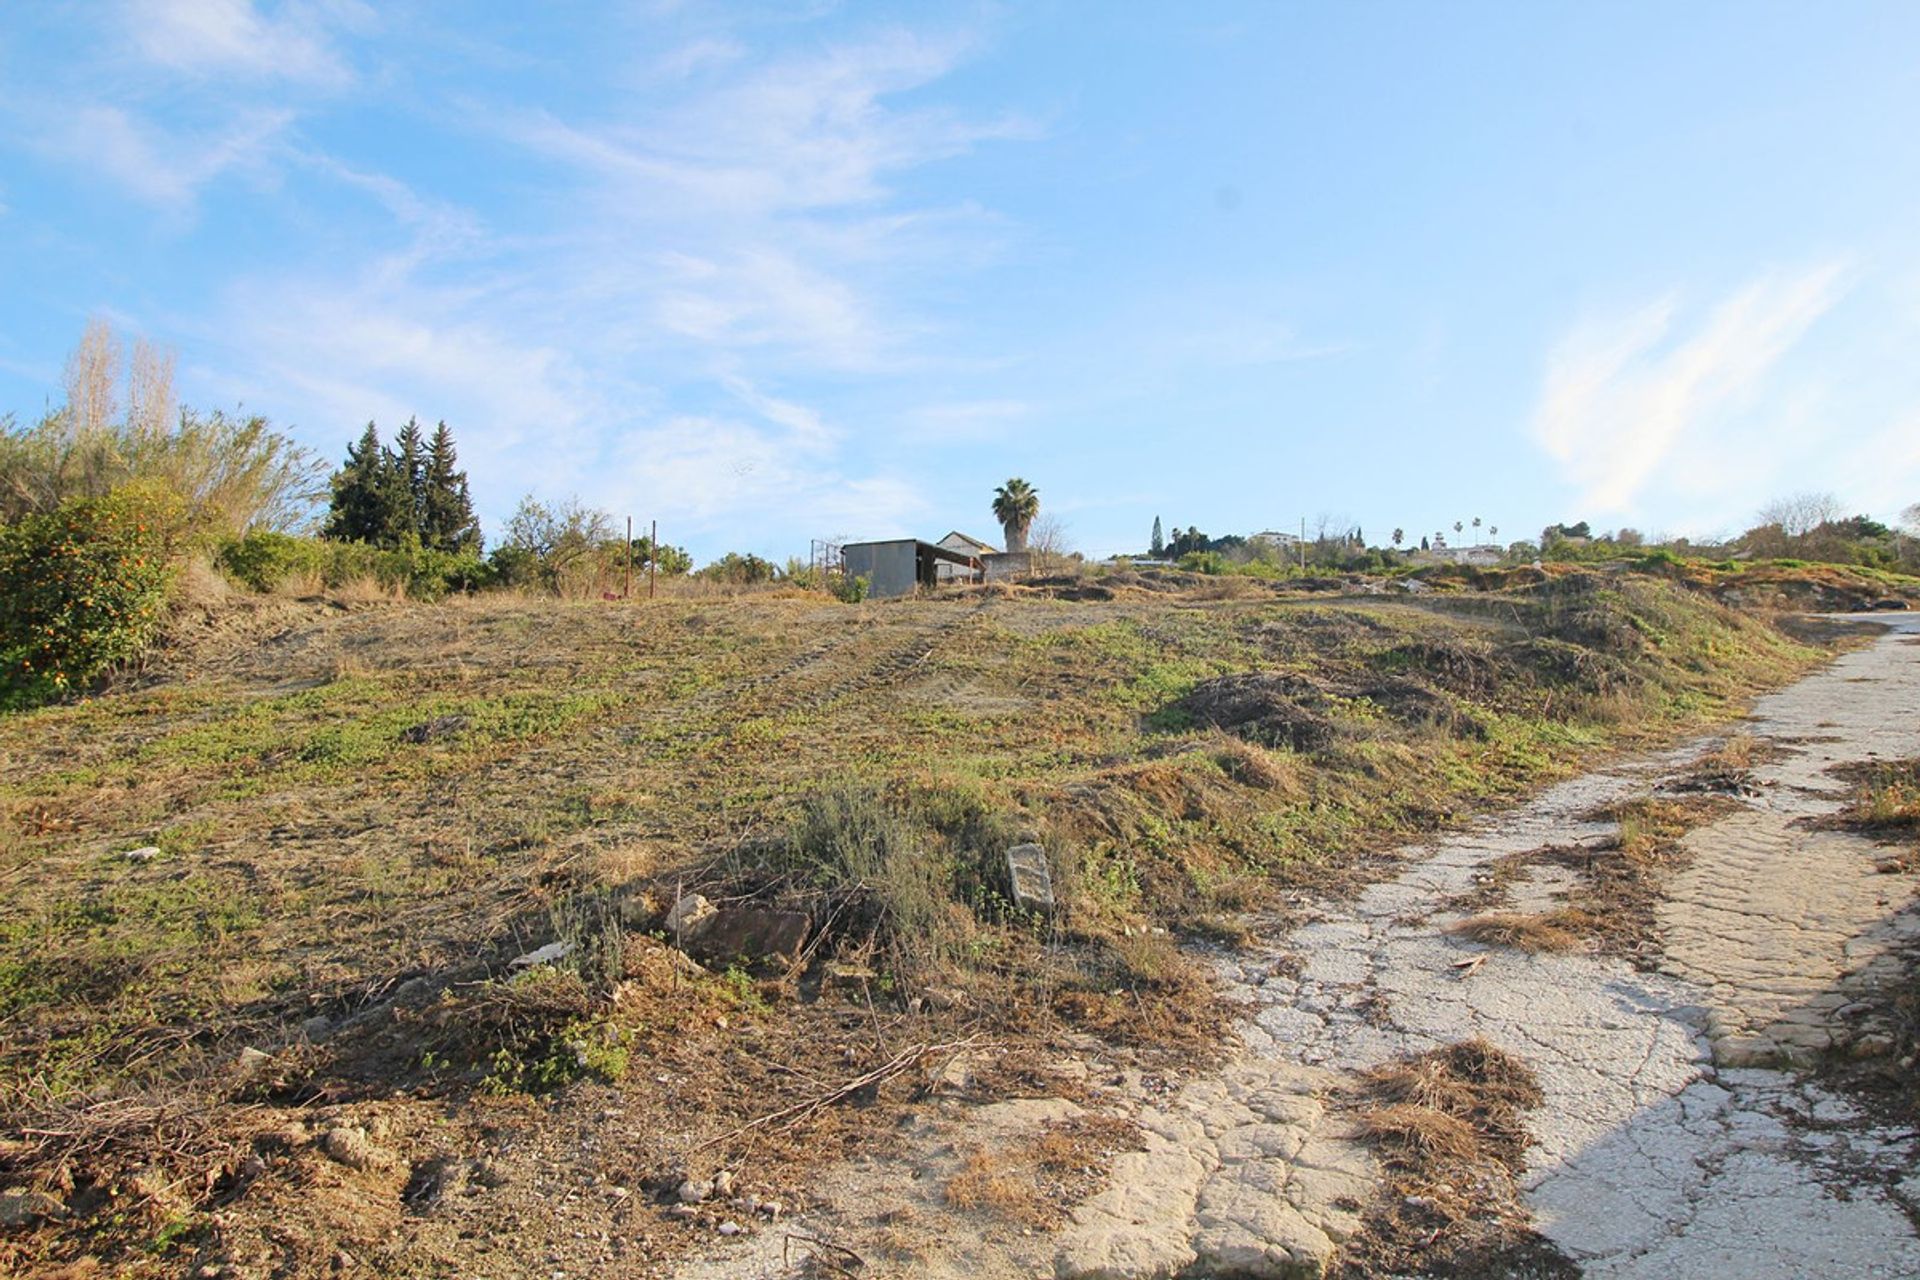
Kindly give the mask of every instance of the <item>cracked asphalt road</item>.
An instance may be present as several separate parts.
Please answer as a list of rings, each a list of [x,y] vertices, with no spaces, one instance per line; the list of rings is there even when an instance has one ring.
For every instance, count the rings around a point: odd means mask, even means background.
[[[1876,875],[1869,843],[1795,824],[1836,810],[1842,785],[1826,771],[1841,762],[1920,755],[1920,619],[1896,618],[1875,645],[1756,705],[1749,732],[1779,744],[1780,762],[1756,770],[1763,792],[1752,808],[1691,833],[1692,867],[1673,881],[1658,915],[1668,963],[1655,974],[1595,955],[1536,955],[1482,946],[1450,934],[1433,905],[1474,887],[1476,871],[1500,857],[1608,832],[1580,816],[1640,792],[1702,750],[1704,744],[1575,779],[1478,829],[1411,851],[1405,873],[1273,941],[1273,951],[1297,957],[1297,974],[1268,960],[1230,966],[1229,976],[1259,1008],[1245,1037],[1258,1058],[1351,1071],[1478,1034],[1534,1065],[1547,1097],[1530,1119],[1537,1139],[1523,1184],[1539,1230],[1594,1278],[1919,1276],[1920,1143],[1911,1132],[1887,1132],[1790,1068],[1875,1033],[1854,1020],[1860,992],[1891,970],[1891,947],[1920,938],[1914,876]],[[1483,964],[1463,978],[1455,962],[1485,951]]]
[[[1222,967],[1227,986],[1250,1006],[1243,1054],[1221,1071],[1140,1112],[1146,1148],[1117,1158],[1108,1187],[1084,1203],[1052,1242],[949,1241],[963,1262],[927,1274],[998,1278],[1046,1273],[1089,1280],[1162,1280],[1175,1276],[1319,1276],[1352,1231],[1379,1171],[1323,1099],[1348,1073],[1478,1035],[1532,1064],[1546,1097],[1528,1119],[1536,1139],[1521,1188],[1540,1232],[1594,1280],[1847,1280],[1920,1276],[1920,1133],[1889,1130],[1799,1072],[1815,1052],[1872,1042],[1861,993],[1890,972],[1893,947],[1920,938],[1916,875],[1876,874],[1871,844],[1800,823],[1838,808],[1843,787],[1827,770],[1842,762],[1920,755],[1920,618],[1900,618],[1876,644],[1757,704],[1747,731],[1778,746],[1749,808],[1690,833],[1691,865],[1673,878],[1656,914],[1664,965],[1652,973],[1594,954],[1537,955],[1484,946],[1452,933],[1444,904],[1475,888],[1493,861],[1613,832],[1583,815],[1646,792],[1716,744],[1709,740],[1572,779],[1473,830],[1403,851],[1402,874],[1268,937]],[[1513,908],[1542,912],[1577,885],[1563,866],[1540,866],[1508,888]],[[755,1257],[734,1253],[725,1274],[789,1274],[765,1248]]]

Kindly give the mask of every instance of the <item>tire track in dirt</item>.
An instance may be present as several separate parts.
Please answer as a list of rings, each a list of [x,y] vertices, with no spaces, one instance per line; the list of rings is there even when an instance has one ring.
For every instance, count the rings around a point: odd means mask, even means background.
[[[728,726],[757,713],[785,715],[820,711],[843,699],[891,683],[928,659],[942,640],[975,623],[992,603],[984,600],[964,613],[879,628],[879,635],[857,634],[840,636],[815,644],[774,669],[704,690],[687,699],[653,710],[643,710],[637,720],[653,732],[690,725],[709,716]],[[690,727],[679,743],[684,746],[724,740],[731,730],[719,726],[705,730]],[[630,736],[637,731],[634,720],[621,726]],[[772,693],[756,707],[753,699],[764,693]],[[867,643],[871,638],[884,641],[882,647]]]

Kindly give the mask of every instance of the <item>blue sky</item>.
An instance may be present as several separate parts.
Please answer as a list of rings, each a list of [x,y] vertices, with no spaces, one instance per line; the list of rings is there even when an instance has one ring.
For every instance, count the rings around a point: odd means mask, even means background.
[[[450,422],[491,532],[526,491],[650,519],[697,553],[805,554],[809,538],[994,530],[986,508],[997,482],[1023,475],[1083,551],[1137,549],[1155,517],[1215,534],[1357,522],[1375,542],[1481,516],[1511,539],[1556,519],[1705,536],[1744,529],[1766,499],[1814,488],[1887,519],[1920,496],[1920,7],[1910,3],[970,5],[470,4],[355,0],[14,0],[0,18],[0,407],[35,417],[56,394],[64,356],[91,313],[177,349],[185,402],[264,413],[334,460],[367,420]]]

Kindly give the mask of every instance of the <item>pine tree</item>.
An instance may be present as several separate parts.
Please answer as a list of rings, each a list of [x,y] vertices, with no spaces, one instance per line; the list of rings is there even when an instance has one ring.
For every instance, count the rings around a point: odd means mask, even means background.
[[[473,511],[466,473],[456,468],[457,454],[450,430],[443,420],[438,425],[427,449],[423,482],[422,515],[419,531],[423,545],[445,551],[479,551],[481,544],[481,533]]]
[[[1150,554],[1152,558],[1162,558],[1165,553],[1165,543],[1162,525],[1160,517],[1156,515],[1153,522],[1150,545]]]
[[[345,464],[332,478],[332,495],[328,517],[323,529],[323,537],[345,541],[381,542],[390,523],[388,453],[382,447],[375,424],[370,421],[358,443],[349,447]]]
[[[411,417],[396,437],[397,448],[391,458],[395,491],[394,498],[396,509],[392,536],[394,546],[408,534],[422,536],[425,515],[427,448],[416,418]]]

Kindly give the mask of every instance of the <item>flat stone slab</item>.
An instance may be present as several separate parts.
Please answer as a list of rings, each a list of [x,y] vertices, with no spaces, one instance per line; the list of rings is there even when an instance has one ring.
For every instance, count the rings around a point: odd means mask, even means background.
[[[1250,1057],[1183,1090],[1169,1105],[1141,1114],[1147,1147],[1116,1158],[1107,1188],[1075,1208],[1070,1226],[1059,1236],[1054,1271],[1063,1280],[1155,1280],[1189,1274],[1218,1274],[1269,1280],[1316,1280],[1325,1275],[1341,1242],[1352,1234],[1379,1178],[1377,1165],[1366,1151],[1346,1139],[1346,1123],[1328,1112],[1320,1095],[1338,1079],[1330,1073]]]

